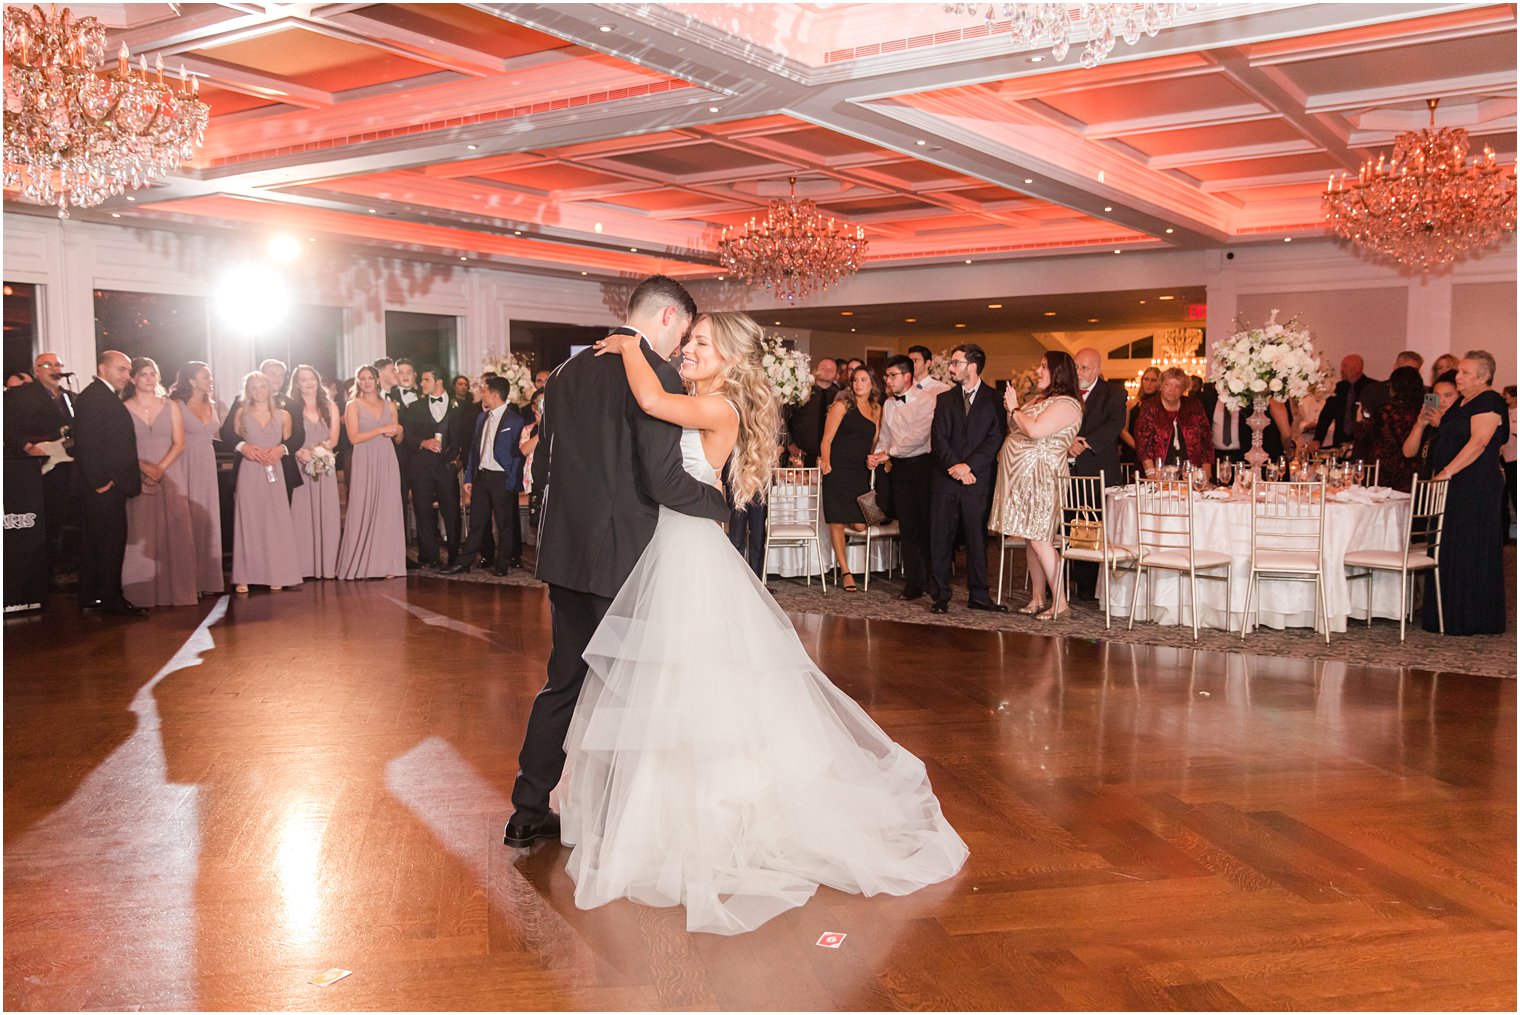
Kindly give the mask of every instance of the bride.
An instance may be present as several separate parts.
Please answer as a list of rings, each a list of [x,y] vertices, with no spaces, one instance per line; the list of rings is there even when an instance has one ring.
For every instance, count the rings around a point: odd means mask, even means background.
[[[575,845],[568,864],[578,907],[590,909],[622,897],[653,906],[686,905],[688,931],[740,934],[809,899],[820,884],[851,893],[903,895],[956,874],[969,852],[942,814],[921,761],[891,741],[860,707],[831,684],[807,655],[787,618],[715,523],[661,509],[655,534],[584,652],[589,669],[565,744],[568,760],[561,796],[564,843]],[[637,337],[614,335],[598,343],[597,355],[621,354],[631,389],[644,412],[682,427],[683,466],[698,479],[716,484],[722,464],[729,461],[733,503],[742,505],[768,489],[777,452],[778,404],[760,362],[761,329],[743,314],[717,313],[697,317],[679,367],[692,396],[666,393],[640,351]]]

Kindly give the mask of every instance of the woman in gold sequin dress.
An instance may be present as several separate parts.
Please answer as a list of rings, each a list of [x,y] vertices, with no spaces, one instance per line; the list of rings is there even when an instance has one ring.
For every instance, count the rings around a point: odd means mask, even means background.
[[[1017,612],[1046,620],[1056,619],[1068,610],[1065,600],[1055,600],[1059,562],[1053,543],[1058,515],[1058,487],[1069,472],[1068,455],[1081,424],[1082,408],[1074,360],[1064,351],[1046,351],[1036,374],[1040,389],[1028,405],[1020,408],[1015,387],[1009,386],[1004,397],[1009,416],[1009,431],[999,455],[999,466],[989,523],[990,530],[1024,539],[1032,590],[1031,602]]]

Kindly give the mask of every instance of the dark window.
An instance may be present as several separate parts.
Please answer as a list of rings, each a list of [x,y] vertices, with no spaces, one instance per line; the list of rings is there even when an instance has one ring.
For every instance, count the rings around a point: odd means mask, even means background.
[[[207,299],[201,297],[105,290],[94,290],[96,350],[114,349],[134,358],[144,356],[153,358],[166,385],[171,383],[184,363],[191,360],[206,361],[209,347]],[[88,369],[92,375],[95,367],[92,363]]]
[[[386,355],[393,359],[407,358],[411,360],[419,373],[428,364],[438,366],[448,377],[457,372],[458,350],[457,331],[458,319],[454,317],[388,310],[385,315],[386,339]]]
[[[590,345],[604,337],[610,329],[603,327],[589,327],[543,322],[512,320],[510,327],[510,351],[525,354],[533,371],[552,370],[582,347]],[[478,374],[480,368],[477,363],[470,368]]]
[[[288,379],[300,363],[310,365],[320,373],[324,381],[337,379],[338,361],[343,338],[344,310],[339,307],[299,305],[292,307],[289,318],[278,327],[254,339],[254,367],[266,359],[275,358],[286,364]]]
[[[3,288],[4,326],[3,367],[5,377],[16,371],[23,371],[30,375],[36,355],[37,329],[37,287],[29,284],[6,282]],[[87,373],[93,373],[92,367]]]

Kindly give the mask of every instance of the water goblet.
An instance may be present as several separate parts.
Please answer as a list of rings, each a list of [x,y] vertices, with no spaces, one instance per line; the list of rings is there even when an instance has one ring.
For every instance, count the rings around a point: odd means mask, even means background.
[[[1227,460],[1221,459],[1216,464],[1216,472],[1217,480],[1220,486],[1228,486],[1231,482],[1233,471],[1233,466],[1231,462]]]

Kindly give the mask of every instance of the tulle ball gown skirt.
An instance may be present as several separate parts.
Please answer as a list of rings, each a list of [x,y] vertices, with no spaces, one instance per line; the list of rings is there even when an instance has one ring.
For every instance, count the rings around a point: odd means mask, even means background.
[[[810,898],[821,884],[852,893],[902,895],[953,876],[966,861],[967,847],[943,816],[921,761],[894,743],[852,700],[832,685],[805,652],[789,620],[714,523],[663,511],[655,535],[587,648],[588,673],[566,743],[569,762],[561,790],[563,841],[575,847],[568,863],[578,907],[593,908],[622,897],[653,906],[686,905],[688,930],[725,934],[744,933]]]

